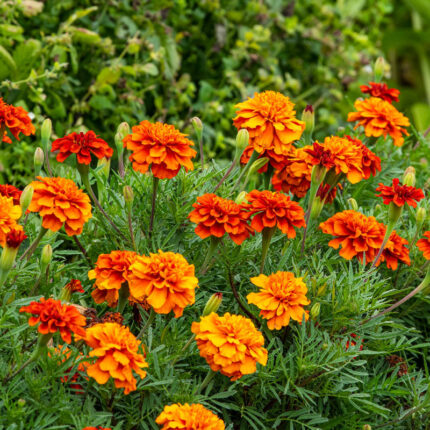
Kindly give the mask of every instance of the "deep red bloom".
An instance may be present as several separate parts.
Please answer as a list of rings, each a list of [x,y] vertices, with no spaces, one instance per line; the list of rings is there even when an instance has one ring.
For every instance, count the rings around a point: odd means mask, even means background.
[[[13,204],[16,205],[20,205],[20,199],[22,192],[22,191],[15,187],[15,186],[7,184],[1,185],[0,183],[0,195],[13,198]]]
[[[335,166],[332,154],[330,150],[325,148],[325,146],[317,142],[313,142],[313,147],[305,150],[311,157],[311,161],[313,165],[319,165],[323,166],[328,170]]]
[[[22,230],[16,230],[14,229],[12,230],[6,234],[6,246],[10,248],[18,248],[21,244],[27,237]]]
[[[84,289],[83,289],[81,281],[77,279],[71,279],[71,281],[70,282],[66,284],[64,288],[67,288],[71,293],[75,292],[84,293]]]
[[[89,165],[91,162],[91,154],[95,155],[97,159],[113,157],[113,149],[109,147],[108,143],[96,135],[94,131],[90,130],[85,133],[81,132],[77,133],[73,132],[61,138],[56,139],[52,144],[51,152],[58,151],[57,161],[64,162],[71,154],[76,154],[77,159],[77,163]]]
[[[361,92],[365,94],[369,94],[373,97],[379,98],[391,103],[394,101],[399,102],[399,98],[400,91],[397,89],[392,88],[392,89],[388,88],[387,83],[379,83],[369,82],[369,86],[361,85],[360,88]]]
[[[313,106],[308,104],[308,106],[307,104],[304,110],[304,112],[308,112],[313,113],[314,111]]]
[[[380,194],[375,196],[383,198],[383,203],[387,205],[393,202],[396,206],[400,207],[404,206],[405,203],[415,208],[417,206],[417,202],[424,198],[424,194],[422,190],[418,188],[411,186],[403,185],[399,185],[399,178],[394,178],[391,186],[387,186],[380,183],[378,188],[375,190],[380,192]]]

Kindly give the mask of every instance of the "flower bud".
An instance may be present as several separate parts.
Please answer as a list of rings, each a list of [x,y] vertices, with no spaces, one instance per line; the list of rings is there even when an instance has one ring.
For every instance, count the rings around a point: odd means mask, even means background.
[[[382,206],[380,204],[376,204],[374,208],[374,212],[373,215],[375,215],[375,216],[379,214],[379,212],[380,214],[382,210]]]
[[[426,209],[422,207],[418,208],[418,209],[416,213],[416,221],[419,226],[421,226],[426,218]]]
[[[50,244],[48,244],[44,246],[42,250],[40,264],[41,268],[41,272],[44,273],[46,270],[51,261],[53,252],[52,247]]]
[[[100,170],[102,174],[106,181],[108,180],[110,171],[111,160],[110,158],[102,157],[102,158],[98,160],[97,167],[102,169],[100,169]]]
[[[363,424],[363,430],[372,430],[372,428],[369,424],[365,424],[364,426]]]
[[[60,293],[59,299],[62,301],[70,302],[71,299],[74,292],[84,293],[84,289],[83,288],[80,280],[76,279],[73,279],[63,287]]]
[[[26,400],[21,398],[17,400],[17,405],[20,407],[22,407],[26,405]]]
[[[249,133],[247,129],[240,129],[237,134],[236,139],[236,144],[235,159],[236,163],[239,163],[241,155],[249,143]]]
[[[375,82],[379,83],[382,79],[384,77],[385,71],[387,64],[383,57],[378,57],[375,63],[374,68],[374,78]]]
[[[312,206],[310,216],[313,219],[317,219],[321,213],[322,210],[324,206],[324,202],[318,195],[314,200]]]
[[[320,303],[315,303],[312,307],[310,311],[311,319],[314,320],[319,316],[320,312],[320,307],[321,307]]]
[[[43,149],[45,153],[49,153],[50,149],[50,139],[52,131],[52,123],[50,119],[46,118],[43,122],[41,128],[41,140]]]
[[[314,165],[312,169],[311,180],[312,184],[320,185],[324,179],[325,176],[327,171],[325,167],[320,165]]]
[[[130,135],[130,128],[128,124],[129,123],[123,122],[117,127],[117,132],[115,136],[115,143],[117,150],[120,155],[122,155],[124,148],[123,140],[129,133]]]
[[[348,201],[349,204],[351,209],[355,211],[358,211],[358,206],[357,201],[353,198],[349,198]]]
[[[200,141],[202,137],[203,125],[202,121],[197,117],[193,117],[191,120],[191,124],[192,124],[199,141]]]
[[[245,191],[243,191],[239,193],[235,200],[235,203],[240,204],[241,204],[246,201],[247,192]]]
[[[222,300],[222,293],[219,293],[219,292],[212,295],[207,302],[203,311],[202,316],[206,316],[212,313],[213,312],[217,312],[221,304]]]
[[[44,158],[45,158],[43,150],[41,147],[37,147],[34,153],[34,166],[35,176],[38,176],[40,172],[42,166],[44,162]]]
[[[248,173],[247,174],[247,178],[248,178],[252,175],[257,172],[266,165],[269,160],[269,158],[265,157],[261,157],[254,161],[249,169]]]
[[[32,200],[33,196],[34,190],[33,186],[29,184],[24,189],[21,195],[20,200],[20,204],[23,216],[25,214]]]
[[[123,187],[123,193],[124,199],[126,206],[130,209],[134,199],[134,193],[132,188],[128,185],[127,185]]]
[[[302,114],[302,119],[305,123],[305,131],[309,133],[312,133],[314,129],[315,123],[315,117],[314,110],[312,105],[307,105],[304,110]]]
[[[415,172],[416,172],[414,167],[410,166],[405,170],[402,181],[404,186],[405,185],[410,186],[415,186],[416,180]]]

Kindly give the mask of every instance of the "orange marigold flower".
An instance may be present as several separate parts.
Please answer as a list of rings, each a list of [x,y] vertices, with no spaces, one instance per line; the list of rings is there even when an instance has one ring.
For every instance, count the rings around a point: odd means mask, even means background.
[[[134,297],[141,298],[145,298],[147,303],[151,305],[155,312],[162,314],[167,314],[173,310],[176,319],[181,316],[185,307],[195,302],[195,290],[198,286],[198,280],[195,276],[195,269],[194,265],[190,265],[181,254],[170,252],[162,252],[160,249],[157,254],[150,253],[150,257],[144,256],[138,256],[135,261],[130,267],[128,277],[130,292]]]
[[[358,121],[354,128],[360,127],[360,125],[364,127],[366,136],[370,136],[377,137],[391,135],[395,146],[402,146],[404,142],[403,135],[408,136],[409,134],[404,127],[410,126],[409,119],[402,114],[393,106],[388,102],[379,98],[372,97],[364,100],[355,100],[354,106],[357,111],[348,113],[348,121],[353,122]]]
[[[92,326],[86,330],[85,341],[92,349],[89,354],[90,357],[97,357],[96,362],[87,368],[87,375],[95,379],[100,384],[104,384],[112,377],[117,388],[125,388],[124,394],[128,394],[132,391],[136,390],[136,379],[133,375],[133,370],[142,378],[146,377],[146,372],[141,369],[148,367],[144,354],[139,353],[139,346],[141,342],[130,332],[129,328],[115,323],[106,322]]]
[[[109,147],[108,143],[96,135],[94,131],[90,130],[85,133],[81,132],[77,133],[73,132],[61,138],[56,139],[52,143],[52,148],[50,152],[59,151],[56,158],[58,162],[64,162],[71,154],[76,154],[77,163],[89,165],[91,162],[91,155],[93,154],[97,159],[106,158],[111,158],[113,154],[113,149]]]
[[[19,248],[19,247],[23,241],[28,237],[25,235],[23,230],[14,230],[16,229],[12,230],[6,234],[6,246],[10,248],[15,248],[13,249]]]
[[[257,152],[261,153],[266,150],[272,150],[276,154],[282,154],[287,155],[292,146],[292,143],[300,138],[305,128],[305,123],[297,119],[293,104],[289,98],[278,92],[272,91],[266,91],[261,93],[255,93],[253,98],[249,98],[247,101],[240,103],[235,106],[238,110],[233,122],[237,129],[247,129],[249,133],[250,139],[249,143]]]
[[[370,96],[382,99],[390,103],[394,102],[399,102],[399,98],[400,91],[397,89],[392,88],[392,89],[388,88],[387,83],[381,83],[369,82],[369,86],[361,85],[360,88],[361,92],[365,94],[369,94]]]
[[[369,179],[371,175],[376,176],[377,171],[381,171],[381,161],[379,157],[370,150],[367,146],[363,144],[361,140],[352,137],[348,135],[344,137],[346,138],[361,152],[362,158],[361,162],[361,166],[363,173],[363,179]]]
[[[19,141],[19,134],[22,133],[26,136],[35,134],[35,129],[28,114],[24,108],[11,105],[8,105],[0,96],[0,130],[4,130],[1,137],[3,142],[12,143],[11,139],[7,134],[8,130]]]
[[[161,430],[195,430],[199,429],[210,430],[225,430],[225,423],[215,414],[200,404],[181,404],[181,403],[165,406],[163,412],[156,418],[156,423],[162,426]]]
[[[71,305],[62,304],[60,300],[55,300],[50,297],[47,301],[43,296],[39,302],[33,301],[30,305],[21,307],[19,312],[29,313],[35,315],[29,318],[28,325],[33,326],[39,324],[37,331],[43,335],[59,331],[64,342],[71,343],[71,334],[72,332],[80,336],[84,336],[85,332],[84,328],[86,324],[86,320],[84,316],[80,314],[76,307]]]
[[[421,189],[406,185],[399,185],[399,178],[394,178],[392,182],[392,186],[386,186],[379,182],[379,187],[375,189],[381,193],[375,196],[382,197],[384,204],[389,205],[392,201],[396,206],[401,207],[407,204],[415,208],[418,202],[424,198],[424,194]]]
[[[95,279],[94,288],[95,288],[91,294],[95,302],[99,304],[106,301],[109,307],[116,307],[119,297],[119,291],[124,283],[127,282],[127,277],[130,272],[130,267],[137,258],[137,253],[130,251],[122,251],[116,250],[108,254],[103,254],[99,255],[94,269],[88,272],[88,276],[90,280]]]
[[[265,228],[272,228],[277,226],[280,230],[290,238],[294,238],[296,234],[295,228],[305,227],[306,223],[304,217],[304,211],[298,203],[291,201],[290,197],[278,192],[264,191],[254,190],[247,194],[247,199],[250,203],[248,206],[249,212],[252,217],[251,225],[256,231],[260,232]]]
[[[291,318],[301,323],[304,315],[307,322],[309,312],[304,310],[303,306],[307,305],[311,302],[306,298],[307,289],[306,285],[301,278],[296,278],[293,273],[287,272],[279,271],[268,276],[261,274],[257,277],[250,278],[251,282],[261,290],[257,293],[250,293],[247,297],[248,303],[256,305],[261,310],[260,315],[267,320],[267,325],[270,330],[279,330],[283,327],[288,326]]]
[[[389,240],[385,246],[381,256],[375,266],[379,266],[381,262],[385,261],[388,268],[395,271],[398,267],[398,260],[408,265],[411,263],[409,255],[409,250],[406,246],[408,243],[408,241],[397,234],[396,231],[393,231],[390,236]],[[384,225],[384,236],[386,229]]]
[[[6,243],[6,238],[7,234],[13,231],[21,231],[23,230],[22,226],[17,223],[21,216],[22,212],[21,207],[13,204],[13,198],[0,195],[0,244],[3,248]]]
[[[83,289],[81,281],[77,279],[71,279],[71,281],[70,282],[66,284],[64,288],[67,288],[71,293],[75,292],[84,293],[84,289]]]
[[[5,184],[3,185],[0,184],[0,195],[7,197],[12,197],[13,199],[13,204],[19,206],[20,204],[20,199],[22,192],[22,191],[12,185]]]
[[[213,371],[218,371],[227,376],[233,381],[239,379],[244,375],[256,372],[256,363],[266,366],[268,353],[264,346],[264,337],[255,327],[251,320],[240,315],[232,315],[227,312],[224,316],[220,316],[215,313],[212,313],[207,316],[201,317],[200,322],[193,322],[191,330],[196,336],[197,345],[200,351],[200,356],[204,357]]]
[[[430,260],[430,231],[426,231],[424,234],[424,238],[418,240],[416,244],[419,250],[423,252],[423,255],[425,259]]]
[[[196,223],[195,233],[200,237],[204,239],[210,236],[221,238],[226,232],[234,242],[239,245],[253,233],[253,229],[249,226],[248,221],[249,214],[243,205],[236,204],[234,201],[219,197],[214,194],[205,194],[197,198],[197,202],[192,205],[194,209],[188,216],[191,222]]]
[[[129,158],[132,163],[134,170],[142,173],[146,173],[150,167],[154,176],[161,179],[175,177],[183,165],[186,171],[194,169],[192,158],[198,153],[191,147],[195,144],[172,125],[162,123],[158,122],[153,124],[145,120],[138,125],[132,127],[132,134],[127,135],[123,140],[124,146],[133,152]]]
[[[47,229],[54,231],[58,231],[64,224],[67,235],[71,236],[81,234],[85,223],[91,216],[91,206],[89,196],[82,191],[77,186],[72,180],[59,177],[50,178],[37,176],[38,180],[31,183],[34,189],[32,201],[29,207],[29,212],[39,212],[43,219],[42,226]]]

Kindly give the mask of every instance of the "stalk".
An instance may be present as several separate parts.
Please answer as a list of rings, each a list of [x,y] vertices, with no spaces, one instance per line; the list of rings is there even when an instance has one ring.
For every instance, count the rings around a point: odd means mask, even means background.
[[[150,220],[149,224],[148,235],[149,239],[151,238],[152,234],[154,217],[155,215],[155,207],[156,203],[157,191],[159,183],[159,178],[153,176],[153,183],[152,198],[152,202]]]
[[[260,274],[262,274],[264,270],[265,263],[267,256],[271,240],[275,231],[276,227],[270,227],[272,228],[264,227],[262,233],[262,258],[260,268]]]
[[[35,239],[21,256],[18,261],[22,261],[26,257],[28,261],[29,260],[39,244],[41,240],[44,236],[48,230],[43,227],[41,227],[41,229],[38,235]]]
[[[148,318],[144,326],[136,337],[138,339],[142,337],[145,332],[154,320],[156,316],[156,314],[153,308],[152,307]]]

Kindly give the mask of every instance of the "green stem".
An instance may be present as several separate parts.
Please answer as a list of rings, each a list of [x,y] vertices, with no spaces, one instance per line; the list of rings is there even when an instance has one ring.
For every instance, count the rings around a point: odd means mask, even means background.
[[[154,320],[156,316],[156,314],[153,308],[152,307],[148,318],[144,326],[139,333],[136,338],[138,339],[142,337],[145,332]]]
[[[270,190],[271,182],[271,180],[274,170],[273,166],[272,166],[269,161],[267,165],[267,170],[264,175],[264,190]]]
[[[42,239],[48,230],[43,227],[41,227],[41,229],[38,235],[35,239],[21,256],[18,261],[22,261],[26,257],[28,261],[34,252]]]
[[[258,152],[254,150],[249,160],[246,165],[242,170],[237,180],[232,189],[232,194],[234,191],[239,185],[243,177],[248,171],[251,166],[257,158],[258,158],[259,154]]]
[[[196,335],[194,334],[193,334],[181,350],[178,356],[171,362],[171,366],[174,366],[178,360],[182,355],[189,347],[195,339]]]
[[[198,395],[203,391],[215,376],[216,372],[211,369],[210,369],[207,374],[202,383],[198,388],[195,394]]]
[[[232,164],[231,165],[224,175],[215,187],[213,191],[213,193],[215,193],[217,189],[221,186],[231,173],[236,164],[236,160],[233,160]]]
[[[207,271],[209,268],[210,262],[221,239],[222,238],[214,237],[216,236],[211,236],[210,240],[210,244],[209,248],[199,272],[199,275],[204,275]]]
[[[132,214],[130,209],[128,212],[128,225],[133,248],[134,251],[137,252],[137,247],[136,245],[134,233],[132,223]]]
[[[124,310],[125,306],[128,301],[130,294],[130,292],[128,282],[124,282],[121,287],[119,291],[119,297],[118,301],[117,310],[118,313],[122,313]]]
[[[267,256],[272,237],[275,231],[276,227],[270,227],[272,228],[264,227],[262,233],[262,258],[260,268],[260,274],[262,274],[264,270],[265,263]]]
[[[373,261],[373,262],[369,270],[372,270],[376,265],[379,260],[393,230],[396,222],[392,220],[388,223],[385,235],[382,243],[377,255]]]
[[[148,238],[151,239],[153,227],[154,218],[155,214],[156,199],[157,195],[157,191],[159,183],[159,178],[153,176],[153,186],[152,195],[151,212],[149,225],[148,234]]]

